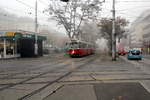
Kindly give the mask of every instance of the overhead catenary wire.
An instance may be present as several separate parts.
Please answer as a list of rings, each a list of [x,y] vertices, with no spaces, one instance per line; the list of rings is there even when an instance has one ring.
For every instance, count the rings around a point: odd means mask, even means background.
[[[30,9],[35,9],[35,7],[33,7],[19,0],[15,0],[18,2],[26,6],[27,7],[32,8]],[[38,12],[47,16],[50,16],[42,11],[39,11],[38,9]]]
[[[32,11],[24,11],[17,9],[7,7],[3,7],[3,9],[5,9],[17,12],[22,12],[26,14],[32,15],[31,12]]]
[[[117,6],[116,8],[116,12],[120,12],[129,11],[130,10],[131,11],[139,9],[144,8],[150,9],[150,6],[138,6],[134,7],[125,9],[117,9]],[[112,11],[110,10],[112,9],[102,8],[108,11]]]
[[[135,2],[141,2],[145,3],[146,2],[150,2],[150,1],[145,1],[139,0],[141,1],[137,0],[138,1],[134,0],[131,1],[127,0],[117,0],[117,3],[121,2],[125,3],[126,2],[130,3]],[[136,9],[141,7],[145,8],[149,8],[149,6],[138,6],[136,7],[127,9],[117,10],[116,9],[117,12],[122,11],[131,10],[135,10]],[[19,0],[15,0],[18,1],[24,5],[25,5],[30,8],[34,9],[34,7],[30,6],[30,5],[23,2]],[[40,4],[47,5],[44,0],[39,0],[39,2]],[[37,11],[40,12],[42,14],[43,14],[49,17],[49,14],[45,13],[43,12],[45,11]],[[104,2],[111,2],[109,1],[105,0],[107,1]],[[131,17],[130,15],[129,17]],[[50,0],[50,1],[51,1],[52,0]],[[110,11],[111,11],[111,10],[110,9]],[[135,8],[135,9],[134,9],[134,8]]]
[[[129,0],[131,1],[127,0],[116,0],[116,3],[143,3],[147,2],[145,3],[150,2],[149,0],[145,1],[147,0],[143,1],[145,0],[136,0],[138,1],[134,0]],[[105,3],[110,3],[112,1],[108,1],[106,0]]]
[[[118,0],[115,2],[119,3],[123,2],[126,3],[124,2],[129,3],[134,3],[137,2],[135,3],[139,2],[137,3],[147,2],[145,3],[149,2],[150,2],[150,1],[146,0],[148,1],[144,0],[146,1],[142,0],[129,0],[131,1],[126,0],[122,0],[120,1]]]
[[[30,8],[34,9],[35,8],[19,0],[15,0],[18,2]]]
[[[26,14],[34,17],[36,15],[34,13],[30,13],[33,11],[24,11],[12,8],[7,7],[3,7],[3,9],[5,9],[13,11],[22,12]],[[42,18],[49,18],[49,16],[41,17],[40,15],[38,18],[42,20],[44,19]],[[2,15],[6,16],[10,14],[5,13]]]
[[[46,4],[44,1],[40,0],[39,1],[40,3],[46,6],[49,6],[49,4]]]

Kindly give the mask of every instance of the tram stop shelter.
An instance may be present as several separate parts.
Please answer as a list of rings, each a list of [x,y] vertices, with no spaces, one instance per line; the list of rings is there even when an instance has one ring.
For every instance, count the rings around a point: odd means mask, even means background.
[[[43,43],[46,39],[46,37],[44,36],[37,35],[37,38],[35,38],[36,34],[35,36],[36,33],[32,32],[27,32],[17,31],[15,32],[0,32],[0,59],[21,57],[31,57],[42,56],[43,54]]]

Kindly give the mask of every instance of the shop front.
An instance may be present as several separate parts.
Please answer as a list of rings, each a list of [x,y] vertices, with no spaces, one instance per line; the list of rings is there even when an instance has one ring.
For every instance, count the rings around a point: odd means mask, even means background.
[[[2,36],[4,37],[0,37],[0,58],[10,58],[19,57],[19,56],[16,52],[16,42],[13,37],[12,37]]]
[[[0,36],[0,59],[14,58],[19,57],[29,57],[42,56],[43,54],[43,46],[42,44],[45,39],[46,41],[46,37],[40,36],[38,36],[37,41],[38,45],[37,43],[38,49],[38,54],[35,54],[35,35],[33,34],[24,34],[20,32],[5,32],[4,34]]]

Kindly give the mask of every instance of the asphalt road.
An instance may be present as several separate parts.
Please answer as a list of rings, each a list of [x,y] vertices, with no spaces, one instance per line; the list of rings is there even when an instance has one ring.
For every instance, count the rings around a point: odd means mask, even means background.
[[[96,90],[92,88],[97,86],[93,84],[107,83],[134,82],[141,84],[146,90],[146,91],[150,91],[150,67],[148,63],[141,62],[135,61],[127,61],[125,57],[120,57],[116,62],[112,62],[110,57],[106,55],[97,55],[99,54],[84,57],[80,58],[71,58],[63,54],[56,54],[48,56],[39,58],[14,59],[12,60],[6,60],[0,61],[0,100],[84,100],[83,98],[87,99],[87,94],[89,94],[89,100],[91,99],[95,100],[99,100],[97,94]],[[72,90],[77,90],[74,92],[78,95],[67,96]],[[72,88],[70,87],[66,89],[65,86],[79,85]],[[65,96],[61,96],[62,92],[60,92],[64,87],[63,94]],[[77,99],[73,98],[73,96],[80,97]],[[84,90],[86,94],[82,94]],[[64,91],[68,91],[69,89],[69,93]]]

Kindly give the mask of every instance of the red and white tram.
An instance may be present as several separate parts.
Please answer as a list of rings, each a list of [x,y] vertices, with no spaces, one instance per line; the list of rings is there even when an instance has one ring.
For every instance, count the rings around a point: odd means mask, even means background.
[[[66,43],[67,49],[66,50],[67,54],[71,56],[72,57],[79,57],[93,54],[94,52],[94,46],[90,43],[82,41],[77,40],[73,40],[71,41]]]

